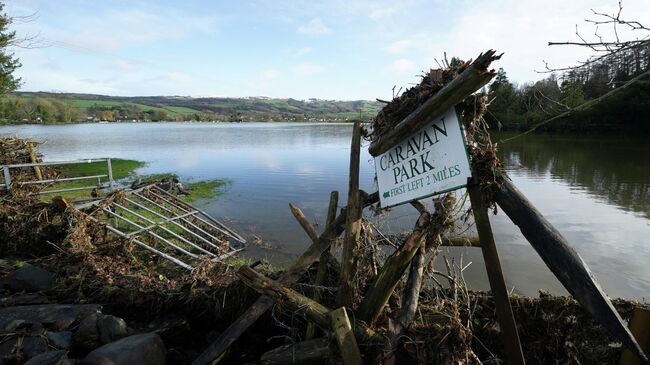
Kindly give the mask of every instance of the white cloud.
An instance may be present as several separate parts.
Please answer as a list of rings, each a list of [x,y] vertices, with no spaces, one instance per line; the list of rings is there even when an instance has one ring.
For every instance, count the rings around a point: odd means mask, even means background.
[[[296,74],[303,75],[314,74],[323,71],[323,67],[319,65],[312,64],[308,64],[304,63],[306,64],[301,64],[295,67],[294,70]]]
[[[171,81],[183,83],[188,83],[192,81],[192,76],[188,74],[181,72],[175,71],[177,72],[172,72],[168,74],[168,77]]]
[[[399,74],[405,74],[413,72],[416,68],[416,64],[411,60],[409,59],[399,59],[394,61],[391,65],[391,69]]]
[[[447,34],[429,38],[437,40],[427,46],[421,57],[430,67],[434,58],[442,58],[445,51],[449,57],[456,56],[466,59],[475,58],[481,52],[491,48],[505,53],[502,59],[493,64],[494,68],[503,67],[511,79],[520,82],[535,81],[548,75],[534,72],[544,70],[544,60],[554,67],[573,66],[593,53],[589,49],[570,46],[548,46],[548,41],[576,41],[575,29],[576,23],[582,35],[590,41],[596,28],[582,20],[594,17],[590,10],[613,12],[617,2],[610,0],[546,0],[543,6],[536,2],[513,0],[495,0],[490,2],[474,4],[455,21],[453,27]],[[625,0],[622,17],[632,19],[650,19],[650,9],[646,0]],[[612,34],[612,29],[601,26],[598,33],[604,37]]]
[[[278,70],[270,69],[269,70],[265,70],[259,73],[258,76],[260,80],[264,80],[266,81],[278,78],[280,76],[280,72]]]
[[[314,18],[306,25],[300,26],[298,29],[298,33],[313,35],[320,35],[327,34],[332,32],[332,30],[324,24],[320,18]]]
[[[113,61],[106,67],[109,69],[118,71],[123,72],[131,72],[136,71],[140,69],[140,64],[137,62],[122,59],[118,59]]]
[[[387,52],[396,54],[397,53],[404,53],[412,49],[416,44],[414,40],[410,39],[403,39],[392,43],[388,45],[385,49]]]
[[[285,50],[285,53],[293,57],[299,57],[305,55],[313,51],[312,47],[306,46],[305,47],[297,48],[290,48]]]

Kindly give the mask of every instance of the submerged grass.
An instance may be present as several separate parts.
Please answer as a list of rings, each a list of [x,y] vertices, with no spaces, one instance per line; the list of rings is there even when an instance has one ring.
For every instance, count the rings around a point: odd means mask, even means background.
[[[200,181],[196,182],[187,184],[186,188],[191,194],[181,198],[185,201],[192,202],[201,199],[210,199],[225,193],[225,190],[230,183],[230,180],[226,179],[212,179],[214,180]]]

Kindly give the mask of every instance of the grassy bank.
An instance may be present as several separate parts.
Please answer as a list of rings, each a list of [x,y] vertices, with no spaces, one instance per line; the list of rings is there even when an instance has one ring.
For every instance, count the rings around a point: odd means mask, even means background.
[[[108,174],[107,166],[106,162],[83,163],[85,164],[64,165],[57,168],[61,176],[66,178],[73,177],[104,175]],[[134,171],[145,166],[144,162],[134,160],[122,159],[112,159],[111,161],[113,176],[113,180],[122,180],[127,178],[132,175]],[[86,187],[106,183],[108,180],[107,176],[93,180],[83,180],[60,182],[52,184],[47,190],[56,190]],[[79,199],[90,198],[90,190],[79,190],[75,191],[70,191],[62,193],[55,193],[70,199]],[[43,195],[44,200],[50,200],[54,194]]]
[[[128,186],[135,181],[150,182],[159,181],[166,178],[178,178],[177,174],[169,173],[154,174],[143,176],[135,176],[135,172],[147,164],[141,161],[125,159],[112,159],[111,162],[113,175],[113,179],[117,182],[118,186]],[[191,202],[201,199],[210,199],[215,197],[224,193],[227,186],[230,182],[226,179],[212,179],[187,183],[183,183],[184,188],[191,194],[182,197],[183,200]],[[62,178],[102,175],[107,175],[107,166],[105,162],[88,163],[62,166],[58,169]],[[108,177],[104,177],[93,180],[84,180],[61,182],[52,184],[47,190],[54,190],[76,188],[84,187],[107,183]],[[43,195],[45,200],[49,200],[56,195],[61,195],[69,199],[73,200],[90,198],[90,189]]]

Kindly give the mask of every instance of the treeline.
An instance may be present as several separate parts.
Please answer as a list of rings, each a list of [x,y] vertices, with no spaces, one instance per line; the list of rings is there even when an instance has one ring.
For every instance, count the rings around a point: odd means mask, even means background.
[[[0,122],[7,123],[43,123],[47,124],[68,123],[73,123],[81,121],[85,119],[85,113],[80,109],[73,106],[66,101],[54,98],[46,98],[42,97],[26,98],[19,97],[12,95],[5,95],[0,100]]]
[[[633,78],[650,71],[650,46],[645,46],[626,51],[564,72],[560,75],[552,74],[547,78],[540,81],[519,86],[509,81],[505,71],[500,69],[493,83],[489,86],[488,94],[491,101],[486,118],[489,124],[495,127],[507,130],[524,130],[555,116],[572,109],[588,101],[597,99]],[[568,116],[544,125],[537,130],[545,131],[601,131],[634,130],[650,131],[648,116],[650,112],[650,77],[646,76],[598,102],[593,106],[583,111],[572,111]]]

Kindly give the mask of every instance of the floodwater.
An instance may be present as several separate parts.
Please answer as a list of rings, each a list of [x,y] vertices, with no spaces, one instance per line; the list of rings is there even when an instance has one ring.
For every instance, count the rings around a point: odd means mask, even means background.
[[[249,238],[258,237],[265,242],[266,248],[250,247],[247,255],[267,258],[277,263],[287,262],[305,249],[309,241],[289,211],[288,202],[296,203],[310,220],[322,224],[316,228],[322,230],[330,191],[339,190],[343,204],[346,196],[351,125],[338,124],[258,123],[237,124],[201,123],[152,123],[148,124],[92,124],[49,126],[0,126],[0,135],[18,135],[48,142],[40,147],[47,161],[103,157],[138,159],[148,164],[137,172],[142,175],[164,172],[175,172],[184,180],[225,178],[231,180],[224,194],[212,200],[196,203],[211,214],[226,221]],[[499,145],[500,156],[516,185],[559,231],[567,238],[589,266],[607,293],[612,297],[647,298],[650,293],[650,146],[644,140],[607,136],[528,135]],[[518,230],[502,212],[491,218],[507,285],[519,294],[535,295],[540,288],[555,293],[566,293]],[[475,248],[447,248],[442,251],[466,267],[464,276],[470,286],[477,289],[489,289],[480,250]],[[402,205],[377,221],[387,233],[397,233],[411,228],[417,218],[417,211]],[[376,191],[373,161],[364,149],[361,159],[361,187],[368,192]],[[497,141],[505,136],[495,135],[492,140]]]

